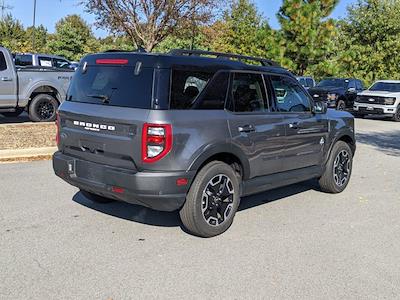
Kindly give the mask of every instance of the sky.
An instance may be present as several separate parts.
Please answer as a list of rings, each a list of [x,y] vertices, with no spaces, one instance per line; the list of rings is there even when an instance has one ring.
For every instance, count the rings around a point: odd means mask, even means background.
[[[37,0],[36,25],[44,25],[51,33],[54,32],[56,22],[63,17],[70,14],[79,14],[88,24],[93,26],[93,31],[97,37],[103,37],[107,35],[107,31],[102,29],[95,28],[94,24],[95,20],[94,16],[86,13],[81,5],[79,5],[80,0]],[[11,6],[12,8],[8,10],[13,16],[21,21],[25,27],[32,25],[33,17],[33,4],[34,0],[0,0],[0,4],[4,1],[7,6]],[[279,28],[278,22],[275,16],[282,2],[281,0],[254,0],[265,18],[269,20],[270,25],[274,28]],[[339,3],[332,16],[336,18],[343,18],[346,14],[346,7],[356,1],[354,0],[340,0]]]

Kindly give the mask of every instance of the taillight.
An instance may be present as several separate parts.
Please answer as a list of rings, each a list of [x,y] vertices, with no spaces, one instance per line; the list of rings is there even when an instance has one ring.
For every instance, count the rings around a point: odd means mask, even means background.
[[[96,59],[96,64],[117,65],[125,65],[129,63],[128,59]]]
[[[142,160],[147,163],[155,162],[161,159],[167,155],[172,147],[172,126],[169,124],[150,124],[146,123],[143,125],[142,138]]]
[[[56,141],[57,147],[60,143],[60,119],[59,114],[60,113],[56,112]]]

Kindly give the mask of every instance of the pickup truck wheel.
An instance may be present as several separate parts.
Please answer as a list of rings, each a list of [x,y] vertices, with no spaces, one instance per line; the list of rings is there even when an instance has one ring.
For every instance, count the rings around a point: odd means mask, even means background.
[[[400,106],[399,106],[396,112],[392,118],[393,121],[400,122]]]
[[[346,105],[344,101],[343,100],[339,100],[337,106],[337,110],[345,111],[344,110],[346,109]]]
[[[185,204],[180,211],[180,217],[185,228],[191,233],[201,237],[212,237],[223,233],[230,227],[232,223],[240,202],[239,191],[239,177],[230,166],[222,162],[215,161],[208,164],[201,169],[195,178],[187,195]]]
[[[56,118],[56,112],[58,108],[58,102],[53,96],[46,94],[40,94],[35,96],[31,102],[29,108],[29,115],[30,119],[34,122],[45,122],[54,121]]]
[[[330,193],[340,193],[345,189],[349,182],[351,176],[352,170],[352,164],[353,156],[352,151],[347,143],[342,141],[338,141],[333,147],[329,158],[323,175],[319,180],[320,188],[321,186],[322,191]]]
[[[17,117],[22,114],[22,112],[25,110],[22,108],[18,108],[13,112],[6,112],[0,113],[5,117]]]
[[[94,202],[104,204],[114,202],[115,200],[103,197],[86,191],[82,190],[79,191],[88,199]]]

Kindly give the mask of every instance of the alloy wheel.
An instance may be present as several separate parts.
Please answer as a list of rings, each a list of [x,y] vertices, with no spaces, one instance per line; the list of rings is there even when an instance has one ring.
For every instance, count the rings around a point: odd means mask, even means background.
[[[346,184],[349,179],[350,173],[350,167],[351,163],[350,158],[350,154],[345,150],[341,150],[337,155],[334,161],[333,172],[335,182],[337,186],[341,187]]]

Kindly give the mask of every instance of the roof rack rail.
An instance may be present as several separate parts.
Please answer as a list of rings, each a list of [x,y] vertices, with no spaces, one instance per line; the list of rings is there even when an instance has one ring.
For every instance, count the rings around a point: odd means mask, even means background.
[[[280,65],[274,61],[262,58],[233,54],[229,54],[217,52],[208,51],[200,50],[190,50],[178,49],[174,49],[169,52],[170,55],[183,56],[216,56],[216,58],[236,59],[242,62],[242,60],[248,60],[255,61],[260,63],[264,66],[274,66],[279,67]]]

